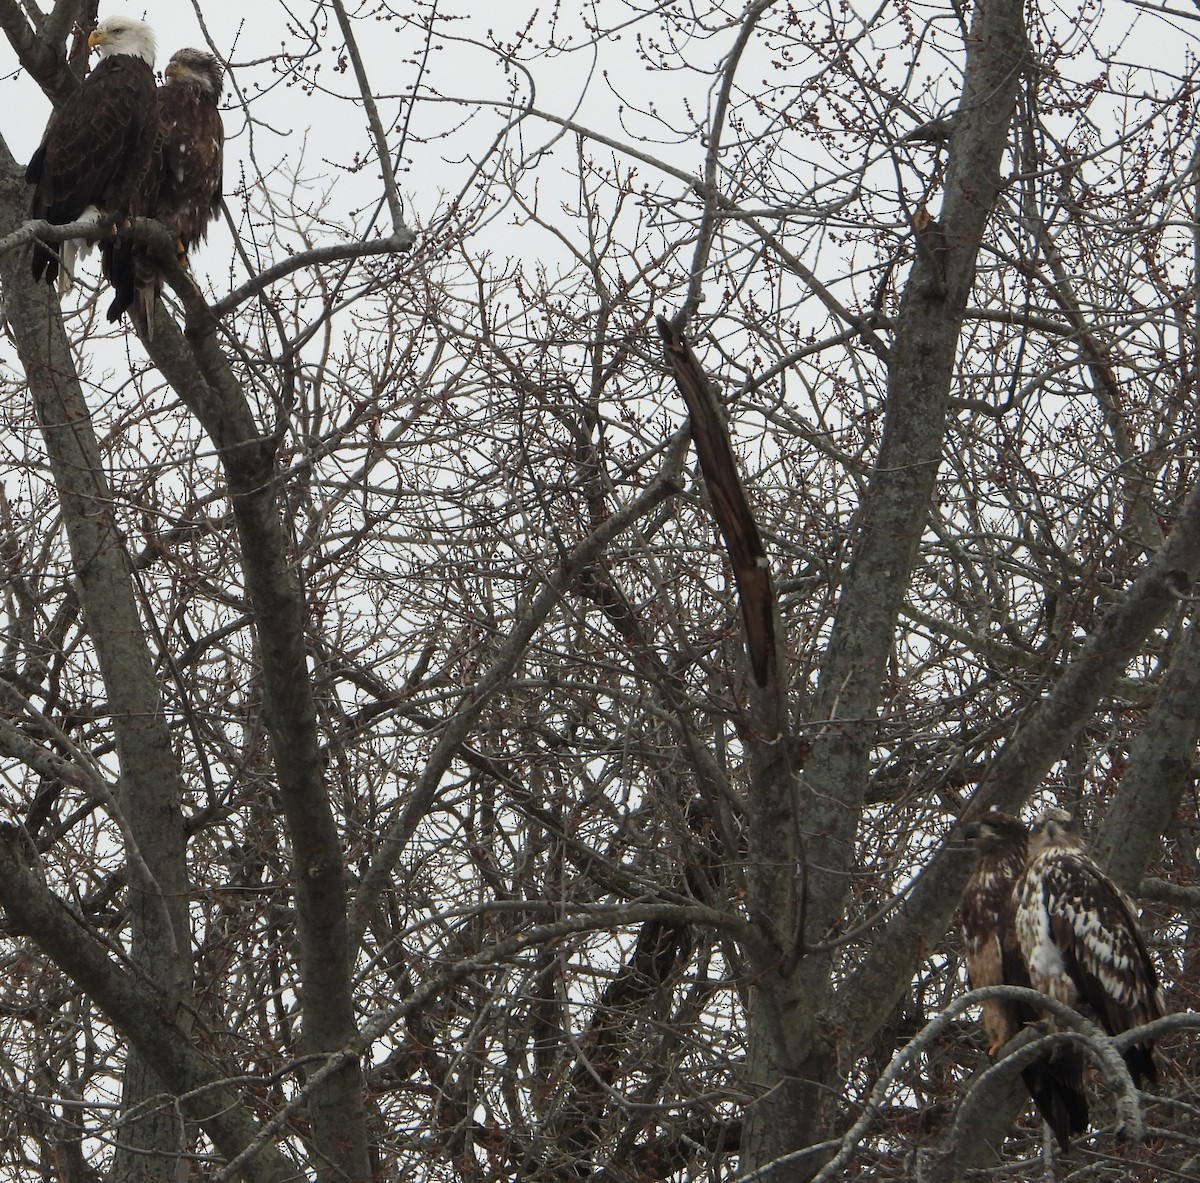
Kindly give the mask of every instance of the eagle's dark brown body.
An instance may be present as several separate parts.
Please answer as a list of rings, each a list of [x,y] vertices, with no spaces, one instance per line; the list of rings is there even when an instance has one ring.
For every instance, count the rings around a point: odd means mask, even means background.
[[[51,116],[43,140],[28,164],[25,180],[32,186],[30,217],[61,225],[77,220],[93,207],[102,214],[137,214],[136,202],[151,163],[157,120],[157,97],[152,66],[140,57],[118,52],[101,60],[69,99]],[[59,276],[58,252],[36,243],[32,260],[33,277],[52,283]]]
[[[218,106],[223,84],[223,68],[213,55],[189,47],[174,53],[166,69],[164,84],[157,90],[157,129],[152,160],[137,203],[142,213],[160,221],[174,236],[182,263],[193,245],[206,237],[208,225],[220,210],[222,182],[224,130]],[[106,256],[105,266],[116,293],[107,315],[113,321],[129,309],[139,333],[147,339],[152,331],[154,305],[162,285],[159,268],[144,248],[135,244],[115,245]]]
[[[972,988],[1004,984],[1027,987],[1032,984],[1019,944],[1015,912],[1014,888],[1028,865],[1028,831],[1021,819],[994,810],[968,829],[967,836],[974,844],[977,857],[976,867],[965,888],[960,909],[968,975]],[[1067,1045],[1039,1058],[1021,1072],[1034,1103],[1064,1149],[1069,1149],[1070,1138],[1087,1131],[1088,1105],[1083,1085],[1083,1059],[1077,1047]],[[989,1054],[994,1055],[1028,1024],[1036,1022],[1040,1016],[1033,1006],[1005,999],[993,999],[982,1003],[984,1026],[989,1038]]]
[[[174,234],[185,252],[206,236],[208,224],[219,212],[221,199],[224,131],[218,107],[223,81],[223,69],[213,56],[194,49],[182,49],[173,56],[166,72],[166,82],[158,89],[158,135],[156,148],[159,171],[157,192],[153,198],[154,216]]]

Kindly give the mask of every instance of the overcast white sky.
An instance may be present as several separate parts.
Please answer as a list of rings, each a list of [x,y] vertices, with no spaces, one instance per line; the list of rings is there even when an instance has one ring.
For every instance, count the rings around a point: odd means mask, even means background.
[[[370,153],[362,110],[346,101],[355,91],[353,76],[337,69],[342,38],[331,13],[310,2],[285,6],[273,0],[143,0],[140,4],[102,4],[100,16],[124,13],[145,18],[156,31],[160,72],[174,50],[186,45],[211,46],[231,68],[225,97],[227,138],[226,193],[231,194],[251,153],[258,172],[278,178],[302,172],[316,205],[335,183],[340,197],[327,208],[329,218],[343,222],[378,195],[378,185],[368,168],[358,178],[345,173],[356,153]],[[415,87],[423,97],[412,116],[402,186],[413,222],[425,225],[470,176],[474,161],[488,149],[504,120],[501,105],[513,99],[528,100],[532,78],[478,41],[509,39],[527,25],[538,4],[525,0],[504,3],[498,21],[496,6],[471,0],[439,4],[443,36],[419,66],[416,58],[425,50],[419,31],[393,21],[359,20],[355,26],[382,118],[392,124],[407,110],[404,98]],[[589,49],[539,59],[536,65],[537,104],[567,117],[576,113],[580,98],[591,89],[586,114],[619,136],[612,94],[595,71],[597,51]],[[27,160],[39,140],[50,110],[48,101],[18,72],[7,44],[0,39],[0,109],[22,115],[4,120],[2,132],[18,160]],[[308,90],[288,76],[277,55],[305,49],[304,38],[314,32],[319,46],[303,67],[316,86]],[[609,68],[629,79],[642,71],[630,59],[631,42],[608,42]],[[565,37],[564,21],[576,19],[575,39],[587,39],[574,15],[554,17],[558,37]],[[235,89],[251,100],[252,122],[245,117]],[[548,140],[555,130],[543,124],[532,130]],[[544,35],[548,25],[538,18],[533,37]]]
[[[618,140],[631,142],[653,125],[631,109],[638,104],[656,108],[679,133],[678,143],[643,145],[689,171],[701,168],[702,146],[692,120],[703,119],[710,97],[702,74],[651,72],[642,56],[651,40],[663,44],[658,22],[622,0],[594,0],[608,23],[627,22],[618,34],[592,47],[576,6],[539,5],[536,0],[446,0],[437,4],[442,36],[422,65],[416,60],[424,48],[418,31],[397,21],[362,19],[355,26],[383,119],[391,125],[406,111],[405,95],[417,88],[401,183],[415,227],[425,225],[465,183],[504,121],[497,103],[527,99],[532,85],[536,107],[575,118]],[[371,167],[350,175],[346,166],[371,150],[360,108],[345,98],[354,92],[353,77],[337,69],[342,38],[326,6],[306,0],[285,5],[277,0],[143,0],[133,4],[103,4],[100,14],[127,13],[147,18],[158,35],[160,69],[179,46],[210,44],[231,67],[232,86],[227,89],[227,195],[234,191],[252,154],[256,172],[285,187],[296,173],[305,179],[304,200],[336,225],[346,225],[380,192]],[[1122,0],[1106,0],[1099,18],[1080,20],[1078,4],[1041,5],[1063,45],[1089,37],[1125,60],[1172,70],[1173,60],[1192,50],[1197,23],[1165,21]],[[2,131],[17,158],[27,160],[41,134],[50,106],[25,78],[16,76],[11,52],[0,42],[0,109],[11,114],[3,120]],[[801,104],[810,67],[802,43],[794,46],[786,73],[771,69],[776,47],[758,42],[741,75],[747,86],[794,82]],[[934,112],[955,93],[956,67],[931,50],[920,70],[928,85],[910,89],[910,99]],[[710,67],[732,44],[732,31],[711,19],[709,31],[698,26],[677,49],[693,66]],[[308,91],[282,70],[276,57],[284,48],[294,52],[313,29],[319,46],[307,63],[316,86]],[[569,139],[538,170],[542,196],[559,191],[575,154]],[[884,21],[862,42],[863,56],[892,54],[901,26]],[[953,11],[947,3],[911,7],[918,21],[939,13],[932,28],[955,40]],[[519,145],[526,152],[553,138],[554,128],[536,120],[521,127]],[[511,44],[528,29],[518,56],[531,63],[528,74],[485,43]],[[556,42],[577,48],[538,57],[529,48],[546,40],[553,26]],[[500,249],[519,255],[528,249],[512,234],[503,236]],[[880,4],[857,0],[853,7],[864,13],[879,11]],[[249,120],[233,88],[251,99]],[[230,244],[220,245],[210,243],[228,265]],[[742,12],[742,0],[730,0],[730,20]],[[642,168],[641,178],[655,185],[653,170]],[[810,160],[815,165],[822,155],[814,141]],[[1070,64],[1086,73],[1084,56]],[[943,97],[936,82],[940,73],[946,80]],[[803,130],[791,141],[803,148]]]

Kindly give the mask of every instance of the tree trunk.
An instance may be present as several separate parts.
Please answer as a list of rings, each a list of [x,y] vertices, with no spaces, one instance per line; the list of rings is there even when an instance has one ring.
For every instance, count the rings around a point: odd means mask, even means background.
[[[9,321],[26,376],[59,496],[81,602],[107,694],[120,767],[120,788],[116,803],[122,817],[127,856],[132,960],[167,1000],[190,1002],[191,954],[187,906],[186,852],[181,810],[182,778],[165,721],[155,669],[145,637],[149,624],[139,615],[134,580],[112,510],[113,501],[55,298],[47,287],[35,286],[25,270],[25,256],[8,253],[0,259]],[[132,1048],[123,1084],[122,1108],[130,1117],[122,1129],[114,1179],[167,1182],[175,1178],[182,1134],[170,1100],[162,1107],[163,1085]],[[0,218],[3,233],[15,228],[24,217],[25,191],[9,163]]]
[[[1029,57],[1019,0],[983,0],[976,6],[967,52],[962,96],[952,138],[940,229],[918,219],[915,232],[935,249],[918,247],[890,347],[885,426],[818,686],[810,728],[814,738],[795,808],[806,851],[805,942],[817,946],[837,933],[844,906],[874,737],[872,722],[879,706],[899,613],[915,563],[942,456],[952,377],[962,320],[975,275],[976,258],[997,193],[1017,87]],[[758,1096],[749,1111],[743,1147],[743,1169],[755,1169],[831,1136],[840,1122],[838,1065],[858,1053],[860,1034],[852,1025],[837,1032],[838,1046],[822,1015],[831,1000],[832,954],[806,954],[795,967],[761,961],[756,968],[750,1028],[749,1074]],[[754,797],[752,811],[780,809],[778,796]],[[796,1164],[797,1178],[807,1177],[820,1162],[811,1156]],[[794,911],[789,917],[774,913],[783,931],[793,930],[801,917]],[[776,878],[790,881],[795,868],[769,863]],[[788,895],[782,886],[770,893],[775,906]],[[749,830],[779,828],[777,818]]]
[[[348,899],[340,834],[324,782],[324,759],[319,749],[315,700],[306,657],[307,610],[280,509],[274,436],[258,424],[213,334],[215,327],[201,302],[192,309],[197,322],[186,341],[177,324],[159,306],[154,336],[148,347],[156,363],[212,438],[225,472],[238,535],[243,572],[262,661],[264,709],[292,851],[305,1050],[315,1055],[339,1053],[353,1042],[357,1031],[351,985],[353,958],[349,940]],[[314,1084],[308,1103],[321,1179],[366,1183],[372,1178],[360,1064],[353,1057]]]

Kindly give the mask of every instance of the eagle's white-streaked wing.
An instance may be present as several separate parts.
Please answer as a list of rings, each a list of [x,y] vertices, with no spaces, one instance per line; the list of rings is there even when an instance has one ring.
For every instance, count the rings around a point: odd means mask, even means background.
[[[1028,862],[1027,830],[1019,818],[994,810],[967,830],[967,838],[975,844],[977,864],[965,887],[960,910],[968,976],[972,987],[1006,984],[1029,987],[1030,980],[1020,949],[1017,933],[1013,888]],[[1022,1069],[1022,1077],[1037,1108],[1064,1150],[1069,1150],[1071,1137],[1083,1133],[1088,1127],[1088,1105],[1083,1086],[1083,1060],[1078,1048],[1068,1044],[1038,1058]],[[1027,1024],[1037,1021],[1038,1013],[1032,1006],[1007,999],[989,999],[981,1005],[990,1054],[995,1055]]]
[[[1093,1014],[1110,1035],[1150,1022],[1164,1012],[1156,971],[1139,929],[1133,905],[1057,821],[1052,819],[1039,836],[1043,847],[1031,860],[1015,890],[1017,934],[1033,987],[1054,998]],[[1137,1082],[1156,1079],[1150,1043],[1130,1047],[1124,1056]]]

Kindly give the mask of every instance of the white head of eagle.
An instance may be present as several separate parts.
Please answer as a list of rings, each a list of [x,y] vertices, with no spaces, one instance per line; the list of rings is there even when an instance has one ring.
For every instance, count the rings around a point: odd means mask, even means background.
[[[149,25],[143,21],[123,16],[109,16],[100,22],[89,38],[89,46],[96,50],[100,59],[115,55],[122,54],[139,57],[153,68],[156,51],[155,35]]]

